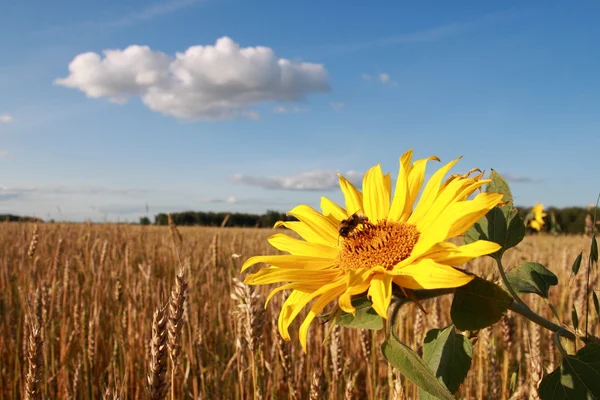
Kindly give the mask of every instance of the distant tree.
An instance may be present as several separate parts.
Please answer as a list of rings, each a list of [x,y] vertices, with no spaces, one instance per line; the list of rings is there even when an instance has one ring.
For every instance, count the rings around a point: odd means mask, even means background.
[[[145,217],[141,217],[139,223],[141,225],[150,225],[151,223],[150,219],[148,217],[144,216]]]

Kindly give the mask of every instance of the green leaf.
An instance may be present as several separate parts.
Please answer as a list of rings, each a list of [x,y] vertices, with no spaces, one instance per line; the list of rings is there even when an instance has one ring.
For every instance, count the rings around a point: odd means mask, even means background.
[[[504,315],[508,307],[512,304],[513,300],[503,289],[489,281],[477,277],[466,285],[456,289],[451,309],[451,317],[454,324],[460,331],[471,330],[478,330],[494,324]]]
[[[598,260],[598,247],[596,239],[596,235],[595,232],[592,236],[592,240],[590,252],[590,256],[593,262],[597,262]]]
[[[600,399],[600,345],[591,343],[578,351],[574,356],[567,355],[563,360],[561,365],[554,371],[543,379],[538,390],[541,400],[559,400]]]
[[[375,311],[372,307],[372,302],[364,297],[352,299],[352,304],[356,309],[356,314],[354,315],[344,312],[343,311],[337,321],[339,325],[352,328],[378,330],[383,328],[383,320]]]
[[[436,398],[447,400],[454,400],[454,398],[448,390],[436,377],[433,372],[417,354],[409,347],[399,341],[394,336],[389,336],[387,340],[381,346],[382,352],[385,357],[390,363],[394,367],[408,379],[420,388]]]
[[[571,314],[573,325],[576,329],[579,327],[579,321],[577,311],[574,305],[573,304]]]
[[[524,293],[533,293],[545,298],[548,298],[548,294],[550,287],[558,284],[558,277],[541,264],[534,262],[529,262],[520,265],[508,271],[506,275],[510,284],[517,292]]]
[[[519,244],[525,236],[526,231],[525,226],[516,209],[508,205],[507,206],[495,207],[465,232],[464,237],[465,243],[471,243],[480,240],[488,240],[499,244],[503,247],[495,253],[489,255],[495,258],[500,258],[506,250]]]
[[[494,192],[503,194],[503,201],[507,203],[501,207],[496,207],[489,212],[465,232],[464,239],[466,244],[479,240],[485,240],[492,241],[501,245],[502,247],[499,251],[489,255],[495,258],[501,258],[502,254],[508,249],[515,246],[522,241],[526,232],[525,225],[514,207],[512,194],[508,184],[494,169],[488,178],[492,180],[486,185],[486,192]]]
[[[486,189],[487,192],[492,192],[501,193],[504,195],[503,200],[505,202],[511,207],[513,207],[513,197],[508,182],[498,173],[492,168],[489,178],[487,178],[492,180],[487,184]]]
[[[423,359],[430,369],[432,369],[440,381],[453,393],[457,391],[469,372],[473,355],[473,348],[471,342],[463,335],[455,332],[455,327],[452,325],[444,329],[434,329],[429,331],[425,338],[423,348]],[[426,399],[433,399],[435,398],[423,391],[421,391],[419,398],[423,400]]]
[[[596,294],[593,290],[592,292],[593,300],[594,305],[598,318],[600,318],[600,303]]]
[[[582,259],[582,252],[580,252],[580,253],[575,260],[572,267],[572,274],[575,276],[578,272],[580,268]]]

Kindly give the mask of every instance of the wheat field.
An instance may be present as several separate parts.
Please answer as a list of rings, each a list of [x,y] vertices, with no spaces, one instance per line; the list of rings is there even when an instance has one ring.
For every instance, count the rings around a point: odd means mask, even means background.
[[[389,368],[379,349],[384,333],[335,327],[328,336],[329,325],[316,320],[311,326],[307,355],[302,352],[295,335],[303,315],[291,326],[292,341],[283,343],[273,326],[284,295],[277,295],[265,310],[263,304],[270,287],[248,287],[237,281],[241,264],[251,255],[275,253],[265,239],[275,231],[266,229],[137,226],[110,224],[42,224],[0,223],[0,399],[142,399],[147,398],[212,399],[418,399],[418,389]],[[560,363],[550,333],[509,312],[498,324],[474,334],[474,363],[456,398],[467,399],[535,399],[535,389],[542,376]],[[585,314],[583,272],[575,280],[570,276],[571,266],[579,252],[589,250],[589,238],[570,236],[536,236],[527,238],[505,256],[505,264],[508,268],[524,261],[539,261],[559,276],[559,286],[551,289],[550,297],[564,323],[571,324],[571,308],[574,303],[583,322]],[[401,309],[401,325],[396,327],[398,337],[417,351],[428,329],[448,326],[451,295],[423,302],[427,315],[410,303]],[[492,260],[481,257],[465,267],[487,279],[496,279]],[[539,313],[552,320],[550,308],[539,298],[528,294],[523,298]],[[589,323],[591,333],[598,334],[598,319],[592,306]]]

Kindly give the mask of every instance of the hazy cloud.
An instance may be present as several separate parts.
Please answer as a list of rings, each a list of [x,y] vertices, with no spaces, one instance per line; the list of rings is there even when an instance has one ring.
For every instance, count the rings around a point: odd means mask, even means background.
[[[135,24],[139,22],[147,21],[166,14],[172,13],[199,3],[199,0],[178,0],[174,1],[170,1],[152,4],[147,7],[115,19],[102,22],[100,24],[108,26],[127,26]]]
[[[152,192],[153,191],[143,189],[123,188],[96,187],[92,186],[87,187],[67,186],[46,186],[44,187],[0,187],[0,194],[13,194],[17,196],[21,196],[32,195],[36,196],[45,195],[58,195],[71,194],[94,195],[106,194],[107,195],[138,195]]]
[[[335,111],[340,111],[345,107],[345,103],[341,102],[330,102],[329,104],[331,108]]]
[[[327,44],[315,46],[316,50],[320,50],[329,55],[351,53],[379,47],[386,47],[406,44],[425,43],[433,43],[451,37],[478,30],[483,27],[505,21],[523,15],[522,11],[517,12],[513,11],[502,11],[491,13],[469,21],[451,23],[417,31],[404,33],[357,42],[337,44]]]
[[[508,173],[506,174],[500,174],[504,177],[503,178],[510,182],[517,183],[539,183],[543,180],[536,178],[521,176]]]
[[[238,202],[237,198],[234,196],[230,196],[226,198],[223,198],[209,197],[200,199],[198,200],[202,203],[221,204],[237,204]]]
[[[92,98],[107,97],[110,101],[123,104],[132,96],[140,96],[143,103],[152,110],[183,119],[210,120],[221,120],[239,117],[258,118],[258,113],[251,107],[266,102],[302,102],[308,94],[329,92],[328,74],[323,65],[278,58],[271,48],[259,46],[242,48],[230,38],[222,37],[216,41],[215,45],[193,46],[181,53],[176,53],[174,58],[145,46],[132,45],[123,50],[104,50],[102,56],[93,52],[78,54],[69,65],[69,76],[54,80],[55,84],[80,90]]]
[[[14,122],[14,118],[12,115],[8,114],[0,114],[0,123],[9,123]]]
[[[51,26],[35,31],[34,34],[39,35],[43,35],[70,29],[78,29],[86,31],[125,27],[152,20],[158,17],[172,13],[189,7],[197,4],[201,2],[200,0],[175,0],[171,1],[157,2],[146,7],[131,11],[111,18],[96,20],[87,20],[76,22],[72,24]]]
[[[13,154],[6,150],[0,150],[0,159],[5,158],[12,158],[13,156]]]
[[[284,114],[292,114],[305,113],[309,111],[307,108],[300,107],[296,106],[277,106],[273,108],[273,112],[275,113]]]
[[[229,177],[230,181],[250,186],[258,187],[275,190],[297,190],[301,191],[322,190],[331,190],[339,187],[339,183],[338,172],[326,170],[317,170],[286,176],[279,176],[263,177],[240,174],[236,174]],[[362,181],[363,174],[356,171],[349,171],[342,175],[352,182],[357,184]]]
[[[4,191],[0,190],[0,201],[4,201],[16,199],[22,197],[22,194],[16,193],[6,192],[2,192]]]
[[[375,79],[384,85],[396,86],[397,82],[392,80],[390,74],[388,73],[382,72],[384,73],[379,73],[373,76],[364,72],[361,76],[362,80],[369,81]]]

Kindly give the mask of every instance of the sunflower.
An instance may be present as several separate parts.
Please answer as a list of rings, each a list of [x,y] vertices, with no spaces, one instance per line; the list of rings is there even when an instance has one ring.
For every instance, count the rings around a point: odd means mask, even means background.
[[[471,177],[476,168],[463,175],[453,175],[443,182],[444,175],[461,159],[455,159],[435,172],[425,185],[418,202],[416,201],[423,185],[427,161],[440,161],[435,157],[412,161],[412,149],[401,156],[399,172],[393,197],[390,174],[383,174],[380,164],[373,167],[363,176],[362,193],[340,174],[339,181],[345,200],[345,209],[326,198],[321,198],[321,213],[306,205],[300,205],[288,212],[299,221],[278,222],[275,226],[288,228],[297,233],[302,239],[278,233],[267,239],[274,248],[290,254],[253,256],[242,265],[242,271],[260,262],[270,265],[247,277],[244,283],[256,285],[262,284],[285,283],[270,292],[267,302],[277,293],[284,290],[292,290],[281,309],[278,321],[279,332],[286,341],[290,339],[289,326],[305,306],[314,301],[299,331],[299,339],[305,352],[308,329],[312,321],[330,303],[336,301],[342,310],[354,314],[356,310],[351,303],[352,296],[367,292],[374,309],[382,318],[386,318],[394,284],[404,290],[454,288],[467,284],[474,277],[454,268],[476,257],[492,253],[501,248],[498,244],[481,240],[466,245],[458,246],[445,240],[462,234],[479,219],[502,201],[503,194],[483,192],[468,200],[469,196],[490,180],[482,179],[482,173]],[[361,216],[358,226],[340,236],[340,222],[364,213],[368,220]]]
[[[530,227],[534,229],[539,232],[545,223],[543,218],[547,215],[544,211],[543,213],[544,208],[543,204],[539,203],[536,203],[534,207],[532,209],[533,218],[530,223]]]

